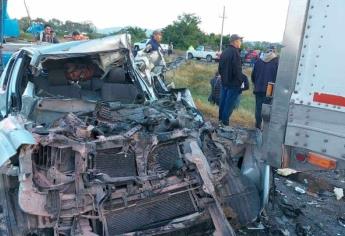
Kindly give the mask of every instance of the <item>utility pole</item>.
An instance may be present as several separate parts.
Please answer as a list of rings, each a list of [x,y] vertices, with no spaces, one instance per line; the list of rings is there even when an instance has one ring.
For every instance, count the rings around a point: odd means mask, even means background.
[[[24,4],[29,20],[30,25],[31,23],[31,19],[28,7],[26,3],[26,0],[24,0]]]
[[[222,51],[223,37],[224,21],[226,19],[225,12],[225,6],[223,6],[223,15],[219,18],[222,18],[221,34],[219,49],[219,51]]]

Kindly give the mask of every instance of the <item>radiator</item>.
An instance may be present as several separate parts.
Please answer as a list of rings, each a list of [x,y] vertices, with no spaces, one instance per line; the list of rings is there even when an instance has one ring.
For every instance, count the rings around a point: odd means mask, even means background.
[[[190,192],[181,192],[164,198],[160,197],[154,197],[149,200],[145,200],[145,202],[139,202],[134,206],[126,208],[120,211],[110,211],[105,216],[109,235],[116,235],[128,232],[143,230],[152,227],[158,227],[165,224],[172,219],[196,212],[196,210],[193,204],[193,200],[189,193]]]
[[[133,152],[129,152],[126,154],[122,152],[118,149],[107,149],[98,151],[94,159],[94,167],[98,172],[106,174],[112,177],[118,177],[135,176],[137,175],[135,155]]]
[[[168,170],[179,169],[183,164],[181,159],[180,156],[177,143],[171,143],[173,144],[168,144],[157,147],[153,152],[150,158],[154,158],[153,160],[149,160],[150,163],[154,162],[158,164],[164,170]]]

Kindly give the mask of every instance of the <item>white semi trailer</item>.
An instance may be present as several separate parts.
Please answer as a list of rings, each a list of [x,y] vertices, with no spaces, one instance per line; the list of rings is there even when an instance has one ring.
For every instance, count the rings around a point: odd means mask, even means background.
[[[275,167],[290,167],[298,170],[329,169],[341,169],[345,168],[345,63],[342,58],[345,53],[345,45],[343,41],[345,33],[340,27],[345,18],[345,0],[291,0],[286,24],[280,61],[273,97],[272,105],[266,105],[263,110],[264,122],[264,132],[263,155],[269,165]]]

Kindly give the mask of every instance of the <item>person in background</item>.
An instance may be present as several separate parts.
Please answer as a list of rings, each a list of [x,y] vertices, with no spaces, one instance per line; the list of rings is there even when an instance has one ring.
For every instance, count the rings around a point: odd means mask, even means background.
[[[255,127],[261,130],[262,120],[262,114],[261,116],[262,108],[262,104],[270,102],[268,97],[266,97],[266,92],[267,86],[269,82],[275,82],[276,78],[279,61],[278,57],[273,46],[270,46],[263,55],[262,59],[258,59],[254,66],[251,78],[254,85],[253,93],[255,94],[256,103],[255,112],[255,118],[256,122]]]
[[[41,32],[38,36],[37,40],[40,42],[55,43],[59,43],[58,39],[57,39],[55,34],[51,26],[47,24],[44,27],[44,31]]]
[[[216,72],[214,77],[210,80],[211,88],[211,93],[208,99],[209,102],[213,104],[215,104],[219,106],[220,99],[221,87],[222,87],[221,83],[221,78],[219,72]]]
[[[173,44],[171,41],[168,46],[168,55],[170,56],[173,52]]]
[[[146,46],[143,51],[144,53],[148,54],[149,61],[150,61],[153,66],[153,68],[152,69],[157,66],[163,66],[165,67],[166,65],[163,54],[163,50],[160,44],[160,43],[162,40],[162,32],[159,30],[155,30],[151,38],[146,45]]]
[[[235,107],[237,99],[240,94],[241,90],[241,86],[243,82],[241,60],[239,51],[242,42],[242,38],[236,34],[230,35],[230,46],[226,48],[220,57],[218,69],[222,80],[222,85],[220,102],[219,109],[219,117],[220,125],[229,125],[229,120],[232,113]]]
[[[150,53],[157,51],[161,51],[162,49],[160,43],[162,39],[162,32],[159,30],[155,30],[153,33],[151,38],[147,44],[143,52]]]
[[[80,33],[78,32],[80,31],[73,31],[72,34],[72,40],[75,41],[82,40],[82,37]]]

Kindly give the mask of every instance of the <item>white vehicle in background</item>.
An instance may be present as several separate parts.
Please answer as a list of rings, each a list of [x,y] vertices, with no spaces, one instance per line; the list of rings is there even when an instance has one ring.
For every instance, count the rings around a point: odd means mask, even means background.
[[[144,40],[143,40],[139,42],[134,43],[134,49],[137,51],[142,50],[146,47],[147,43],[151,40],[150,39],[146,39]],[[164,53],[168,51],[168,44],[160,44],[162,49]]]
[[[207,62],[212,62],[213,60],[218,61],[219,59],[220,53],[213,50],[209,47],[204,46],[200,45],[195,49],[189,49],[186,53],[186,58],[190,60],[194,58],[198,59],[198,60],[202,59],[206,59]]]

